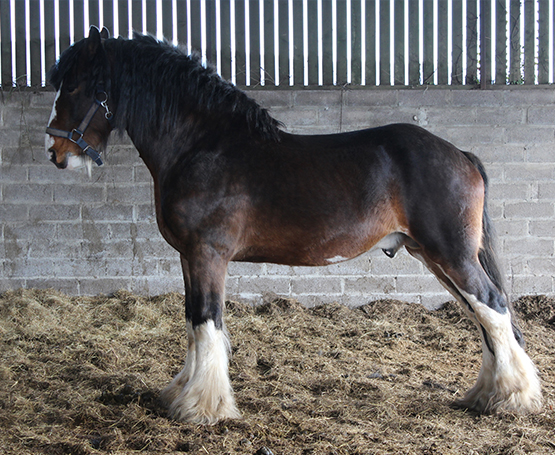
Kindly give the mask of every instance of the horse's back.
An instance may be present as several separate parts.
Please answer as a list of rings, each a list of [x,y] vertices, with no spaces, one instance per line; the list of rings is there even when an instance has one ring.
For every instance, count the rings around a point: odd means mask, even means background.
[[[271,164],[265,168],[277,178],[271,180],[275,191],[295,190],[303,186],[310,186],[316,195],[334,197],[335,192],[349,191],[353,195],[357,192],[367,199],[372,195],[379,197],[395,188],[408,199],[417,194],[433,196],[439,191],[443,194],[459,191],[461,186],[480,183],[482,176],[476,164],[467,155],[452,144],[418,126],[409,124],[393,124],[379,127],[337,134],[321,135],[283,135],[283,141],[276,145],[276,151],[260,158],[268,159]]]

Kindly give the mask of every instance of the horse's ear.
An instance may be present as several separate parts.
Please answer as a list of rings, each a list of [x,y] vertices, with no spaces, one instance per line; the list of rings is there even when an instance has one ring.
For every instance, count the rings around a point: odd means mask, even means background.
[[[90,55],[94,55],[96,52],[101,43],[101,37],[99,29],[95,26],[91,26],[89,32],[89,36],[87,42],[87,47]]]
[[[101,38],[104,39],[108,39],[110,38],[110,34],[109,30],[105,27],[103,27],[100,33]]]

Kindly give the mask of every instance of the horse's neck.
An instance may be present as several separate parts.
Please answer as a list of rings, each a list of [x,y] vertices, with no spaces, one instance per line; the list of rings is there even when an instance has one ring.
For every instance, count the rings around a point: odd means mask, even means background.
[[[172,165],[171,161],[175,161],[174,157],[163,152],[168,150],[164,145],[154,140],[147,144],[146,141],[137,142],[136,143],[131,134],[130,137],[139,153],[139,155],[149,170],[152,175],[156,180],[162,170],[171,168]]]
[[[168,132],[153,131],[146,135],[144,113],[150,110],[154,110],[154,106],[143,106],[142,110],[130,109],[128,105],[124,108],[120,119],[117,123],[124,128],[153,176],[158,174],[163,170],[171,169],[174,164],[199,148],[198,144],[205,142],[207,137],[212,143],[214,136],[222,134],[221,113],[217,108],[211,112],[197,112],[199,102],[190,102],[189,107],[192,111],[181,113],[176,113],[176,118],[169,122],[173,128],[161,127]],[[121,62],[116,62],[116,56],[122,54],[122,49],[119,49],[119,53],[112,53],[112,74],[121,87],[125,81],[135,81],[135,96],[142,91],[140,85],[144,81],[133,77],[133,64],[121,65]],[[123,100],[117,99],[116,106],[121,105]],[[113,46],[121,46],[121,42],[114,42]],[[149,101],[155,105],[157,101]],[[149,92],[145,87],[144,91]]]
[[[145,163],[153,176],[170,170],[175,166],[177,162],[182,161],[192,154],[198,152],[201,143],[205,143],[206,136],[210,137],[214,135],[213,125],[194,129],[187,128],[187,122],[182,119],[176,119],[176,125],[170,130],[165,133],[159,132],[152,132],[152,134],[144,134],[144,131],[137,130],[134,125],[139,124],[131,117],[126,120],[127,126],[126,131],[138,151],[141,158]]]

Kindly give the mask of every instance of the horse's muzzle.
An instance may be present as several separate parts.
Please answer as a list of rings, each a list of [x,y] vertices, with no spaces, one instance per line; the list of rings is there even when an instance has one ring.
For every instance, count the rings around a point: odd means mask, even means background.
[[[54,163],[58,169],[65,169],[67,166],[67,159],[65,159],[62,163],[58,163],[56,157],[56,151],[53,149],[49,149],[48,152],[50,156],[50,161]]]

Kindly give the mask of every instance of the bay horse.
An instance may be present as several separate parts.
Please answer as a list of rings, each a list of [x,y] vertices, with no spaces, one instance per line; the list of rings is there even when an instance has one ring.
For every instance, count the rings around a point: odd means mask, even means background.
[[[188,351],[183,369],[160,394],[172,418],[209,425],[226,418],[239,418],[228,372],[229,342],[223,319],[224,287],[229,261],[267,262],[297,266],[321,266],[352,258],[377,247],[392,258],[402,246],[425,265],[460,303],[479,330],[482,341],[483,359],[477,382],[457,404],[484,414],[497,411],[538,412],[542,402],[540,382],[535,366],[523,349],[524,341],[507,298],[494,251],[492,227],[486,206],[487,176],[479,159],[419,127],[405,123],[331,135],[296,135],[286,133],[267,111],[193,55],[150,36],[135,34],[133,39],[111,38],[106,29],[91,28],[88,36],[65,50],[48,75],[57,93],[47,131],[47,153],[57,168],[72,168],[95,162],[102,165],[101,153],[112,130],[126,131],[153,177],[157,223],[165,240],[180,253],[184,279]]]

